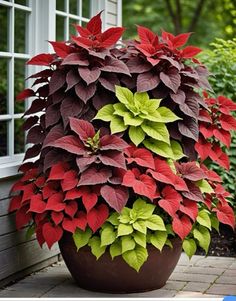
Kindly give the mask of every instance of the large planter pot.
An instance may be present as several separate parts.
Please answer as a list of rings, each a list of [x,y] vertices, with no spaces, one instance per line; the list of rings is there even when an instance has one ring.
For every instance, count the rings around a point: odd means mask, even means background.
[[[177,238],[172,239],[173,249],[167,246],[166,245],[160,253],[157,249],[150,245],[148,247],[148,251],[149,255],[148,259],[141,268],[139,273],[133,269],[123,260],[121,256],[115,257],[113,261],[108,251],[106,252],[97,260],[91,252],[89,247],[83,247],[78,252],[73,240],[72,235],[67,232],[63,236],[59,243],[60,250],[64,260],[72,276],[80,287],[88,290],[115,293],[123,293],[140,292],[158,289],[164,286],[176,266],[181,254],[182,246],[181,240]]]

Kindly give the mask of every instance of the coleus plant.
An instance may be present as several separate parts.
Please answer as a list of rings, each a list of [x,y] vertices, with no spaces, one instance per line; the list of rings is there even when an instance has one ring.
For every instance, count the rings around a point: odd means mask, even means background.
[[[207,252],[210,241],[210,229],[218,229],[220,221],[235,228],[235,217],[229,202],[230,194],[222,187],[220,177],[203,162],[208,156],[228,169],[227,157],[220,144],[230,145],[230,130],[235,129],[235,121],[229,113],[236,108],[231,101],[221,96],[215,99],[201,93],[203,89],[210,89],[207,79],[208,71],[194,57],[201,49],[190,46],[183,48],[191,34],[173,35],[163,31],[160,37],[146,28],[138,26],[139,41],[129,41],[119,48],[115,45],[123,33],[123,28],[112,28],[102,33],[100,13],[89,21],[86,28],[76,25],[78,36],[72,36],[69,42],[50,42],[56,53],[36,55],[27,64],[46,66],[43,70],[29,77],[34,80],[32,89],[27,89],[18,95],[18,101],[33,97],[32,105],[25,113],[26,120],[22,129],[27,131],[27,143],[33,144],[27,151],[20,170],[23,174],[12,188],[12,198],[9,210],[16,213],[16,225],[18,229],[30,224],[28,232],[35,233],[41,246],[46,242],[49,248],[62,238],[64,232],[70,232],[78,249],[86,245],[91,246],[91,251],[98,259],[105,251],[110,252],[112,258],[120,255],[137,272],[148,258],[148,245],[152,245],[160,251],[165,247],[172,247],[172,238],[177,237],[183,241],[183,249],[191,258],[199,245]]]

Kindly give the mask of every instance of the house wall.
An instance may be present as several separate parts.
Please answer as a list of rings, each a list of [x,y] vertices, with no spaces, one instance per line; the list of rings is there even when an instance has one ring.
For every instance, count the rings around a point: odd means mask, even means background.
[[[30,240],[26,240],[25,234],[27,229],[26,228],[21,231],[16,231],[14,213],[8,214],[9,200],[9,192],[11,187],[19,176],[15,175],[10,177],[4,177],[0,178],[0,287],[8,283],[13,280],[17,279],[42,268],[58,260],[59,250],[58,246],[54,246],[50,251],[45,246],[42,250],[38,244],[34,235]],[[105,28],[122,24],[121,23],[121,4],[122,0],[102,0],[99,6],[95,8],[97,11],[104,9],[105,16],[104,17]],[[41,1],[41,5],[49,3],[46,0]]]

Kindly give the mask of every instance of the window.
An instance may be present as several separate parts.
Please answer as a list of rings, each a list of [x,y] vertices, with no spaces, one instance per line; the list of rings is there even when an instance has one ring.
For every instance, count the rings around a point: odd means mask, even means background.
[[[68,40],[71,34],[75,34],[75,30],[73,24],[85,25],[89,20],[91,16],[102,10],[106,11],[103,13],[104,23],[103,22],[104,29],[108,26],[115,26],[109,16],[114,12],[113,20],[118,11],[121,16],[121,0],[0,0],[0,178],[17,174],[17,170],[23,159],[25,150],[25,136],[21,127],[24,121],[22,117],[25,109],[28,105],[27,101],[25,102],[15,102],[15,96],[30,83],[25,82],[25,78],[30,74],[39,71],[38,67],[30,66],[26,67],[25,62],[31,57],[39,53],[53,51],[47,40]],[[116,23],[120,23],[118,19]]]

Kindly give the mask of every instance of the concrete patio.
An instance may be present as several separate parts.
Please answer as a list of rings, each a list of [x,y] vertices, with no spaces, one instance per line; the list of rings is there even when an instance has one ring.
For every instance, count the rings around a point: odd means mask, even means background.
[[[81,289],[75,285],[63,261],[57,263],[51,266],[29,276],[15,283],[0,290],[0,298],[29,297],[69,297],[73,298],[98,297],[143,297],[162,298],[166,297],[185,298],[219,298],[226,295],[236,295],[236,258],[228,258],[195,256],[189,261],[186,255],[182,254],[181,258],[174,272],[166,285],[162,289],[143,293],[124,295],[117,295],[92,292]]]

